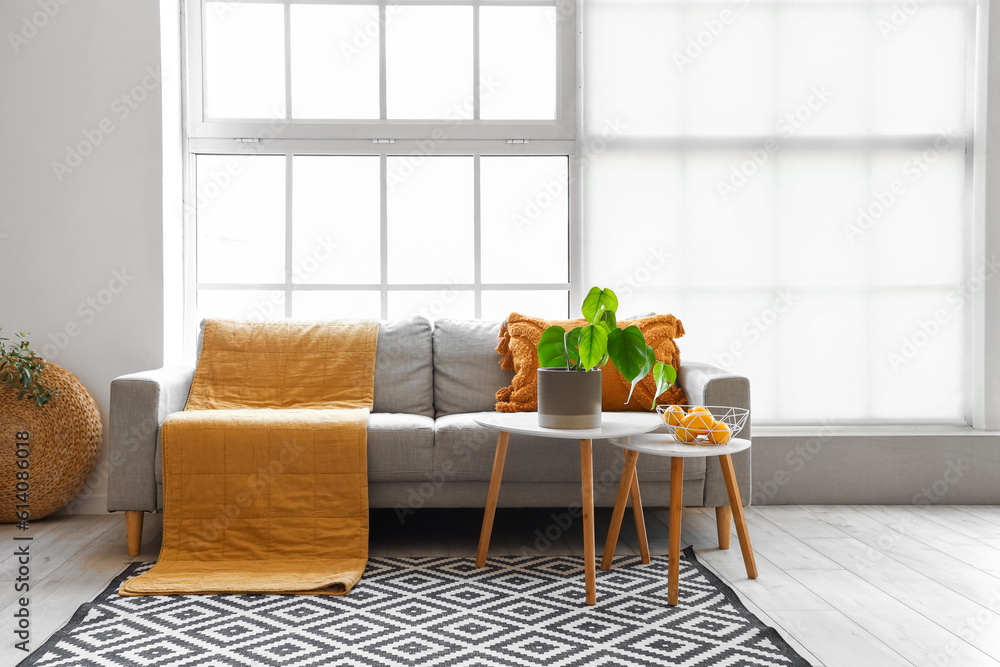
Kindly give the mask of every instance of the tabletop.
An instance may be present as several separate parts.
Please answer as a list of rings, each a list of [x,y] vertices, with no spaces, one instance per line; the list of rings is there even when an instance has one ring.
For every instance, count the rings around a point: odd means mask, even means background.
[[[752,442],[748,439],[734,438],[724,445],[699,445],[678,443],[670,433],[657,433],[615,438],[610,441],[612,445],[629,450],[652,455],[676,457],[697,457],[720,456],[737,453],[750,448]]]
[[[646,412],[606,412],[602,414],[602,423],[599,428],[589,429],[560,429],[539,427],[537,412],[519,412],[517,413],[492,413],[476,417],[475,421],[479,424],[506,432],[566,439],[607,439],[647,433],[663,424],[658,414]]]

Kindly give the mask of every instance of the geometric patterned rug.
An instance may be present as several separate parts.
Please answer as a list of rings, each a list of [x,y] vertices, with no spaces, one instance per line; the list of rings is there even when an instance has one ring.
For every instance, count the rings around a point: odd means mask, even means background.
[[[698,562],[690,548],[681,560],[679,605],[667,606],[667,558],[655,558],[645,566],[636,555],[615,558],[613,570],[597,573],[598,603],[589,607],[584,604],[583,562],[577,557],[491,557],[483,570],[475,567],[473,558],[370,558],[364,577],[348,596],[244,595],[212,595],[121,597],[116,594],[122,582],[147,570],[151,563],[133,563],[92,602],[82,605],[70,622],[20,664],[42,667],[229,667],[240,665],[279,667],[365,667],[389,665],[460,667],[528,666],[563,667],[660,666],[809,666],[775,631],[750,614],[732,590]]]

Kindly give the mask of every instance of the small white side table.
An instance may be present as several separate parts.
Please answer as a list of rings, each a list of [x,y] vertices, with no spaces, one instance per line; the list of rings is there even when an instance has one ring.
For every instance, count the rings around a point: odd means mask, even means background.
[[[703,446],[679,443],[669,434],[648,434],[612,439],[610,443],[625,450],[625,463],[602,560],[602,570],[610,569],[618,538],[627,498],[631,494],[638,525],[641,514],[640,500],[635,470],[639,453],[671,457],[670,504],[669,509],[668,604],[676,606],[678,598],[680,541],[682,511],[683,469],[685,458],[718,456],[720,463],[748,577],[753,580],[758,577],[734,470],[731,455],[749,449],[751,444],[750,440],[735,438],[721,446]],[[638,529],[641,554],[649,553],[644,528]],[[728,539],[723,546],[728,547]]]
[[[499,430],[499,434],[477,555],[476,565],[481,568],[485,565],[510,433],[580,441],[581,464],[582,504],[584,527],[584,544],[586,599],[588,605],[596,604],[596,582],[593,496],[592,439],[626,438],[632,435],[647,433],[657,428],[662,422],[657,414],[620,412],[603,414],[601,428],[589,429],[558,429],[539,427],[537,412],[516,413],[494,413],[475,418],[478,424]],[[633,505],[637,512],[637,525],[642,525],[641,506],[636,485]],[[634,461],[629,478],[634,478]],[[644,562],[648,562],[648,552]]]

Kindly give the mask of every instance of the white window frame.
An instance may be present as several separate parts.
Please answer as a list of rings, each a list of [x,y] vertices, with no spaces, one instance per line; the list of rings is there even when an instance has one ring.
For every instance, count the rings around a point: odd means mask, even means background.
[[[184,186],[185,210],[194,212],[197,199],[195,163],[197,155],[255,155],[284,156],[286,171],[285,234],[285,279],[283,283],[236,284],[198,283],[196,215],[184,215],[184,358],[193,358],[197,327],[197,289],[282,291],[285,295],[285,318],[292,315],[292,293],[304,291],[379,291],[382,319],[388,318],[388,295],[390,291],[464,290],[473,292],[476,318],[482,317],[482,292],[506,290],[565,290],[571,303],[576,297],[582,246],[576,201],[577,71],[577,32],[576,3],[572,0],[405,0],[399,3],[375,0],[239,0],[243,3],[283,4],[285,9],[286,117],[282,119],[207,119],[204,114],[203,23],[204,3],[200,0],[183,0],[186,44],[200,44],[199,48],[185,48],[186,97],[185,168]],[[556,120],[546,121],[440,120],[435,121],[385,120],[385,31],[379,31],[381,120],[304,120],[291,118],[289,17],[291,4],[356,4],[378,6],[383,26],[388,5],[473,6],[473,50],[478,54],[478,9],[483,6],[556,6],[557,104]],[[304,284],[292,282],[292,168],[295,155],[379,156],[381,165],[380,282],[369,284]],[[473,157],[476,204],[474,223],[474,281],[460,284],[390,284],[387,271],[386,164],[388,156],[464,155]],[[481,277],[481,218],[479,204],[481,156],[565,156],[569,161],[568,279],[564,282],[538,283],[483,284]],[[479,115],[478,55],[474,59],[473,103],[475,117]]]
[[[282,139],[325,139],[368,140],[377,138],[398,139],[420,139],[430,137],[436,129],[447,129],[449,139],[473,140],[519,138],[572,141],[577,133],[576,80],[576,3],[569,0],[238,0],[240,4],[283,4],[285,15],[285,120],[290,122],[282,133]],[[379,40],[380,60],[380,101],[381,119],[359,120],[321,120],[291,119],[291,77],[290,10],[292,4],[344,4],[378,6],[380,24],[385,26],[387,6],[471,6],[473,10],[473,119],[432,121],[386,119],[386,49],[385,30],[380,30]],[[523,121],[479,120],[480,98],[479,81],[479,9],[484,6],[556,6],[556,120]],[[204,112],[204,84],[202,55],[204,51],[204,3],[200,0],[186,0],[186,26],[189,44],[200,44],[198,49],[188,48],[188,136],[200,139],[214,138],[257,137],[274,123],[274,119],[208,119]]]

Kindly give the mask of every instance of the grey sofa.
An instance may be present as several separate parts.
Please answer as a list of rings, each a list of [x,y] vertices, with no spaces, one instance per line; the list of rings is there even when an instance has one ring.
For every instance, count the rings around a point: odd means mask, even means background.
[[[433,324],[420,316],[380,322],[374,379],[374,406],[368,424],[369,506],[406,513],[425,507],[485,507],[497,434],[474,423],[475,414],[494,411],[496,390],[509,384],[514,373],[500,369],[496,350],[499,322],[439,319]],[[159,429],[165,417],[184,408],[195,369],[170,367],[122,376],[112,381],[109,431],[110,455],[108,510],[127,512],[129,553],[138,554],[143,513],[162,510],[162,483]],[[510,436],[499,506],[569,507],[581,503],[579,450],[563,441],[516,435]],[[678,382],[685,390],[690,404],[750,407],[749,380],[709,365],[684,361]],[[729,504],[717,458],[689,458],[684,469],[684,505],[721,508]],[[622,451],[601,440],[594,441],[594,497],[596,506],[613,506],[623,459]],[[644,500],[649,506],[666,505],[669,497],[669,458],[640,456],[638,471]],[[750,451],[733,456],[744,504],[750,503]],[[740,435],[750,437],[750,419]]]

